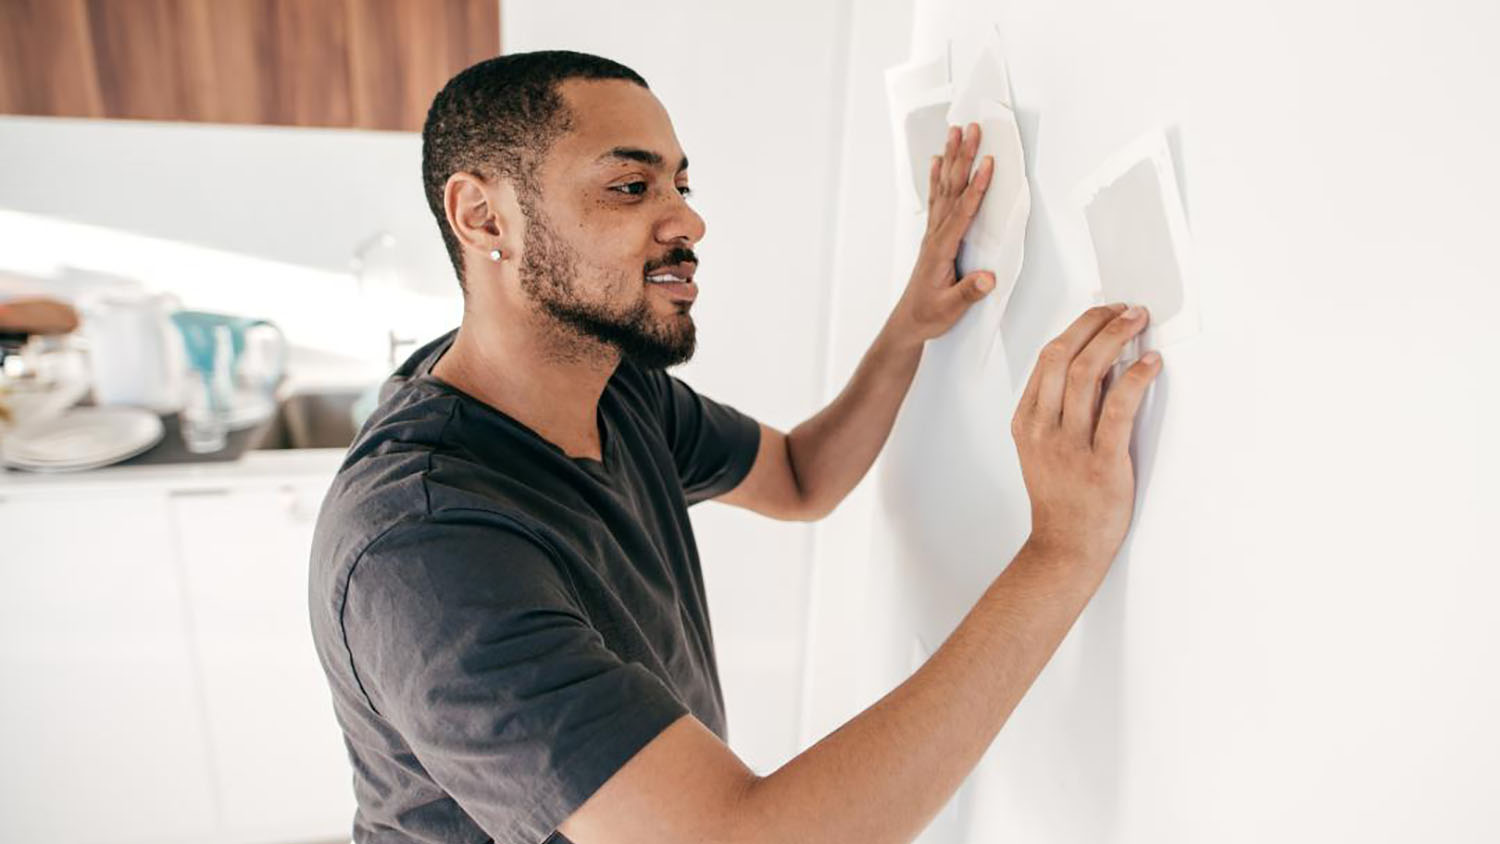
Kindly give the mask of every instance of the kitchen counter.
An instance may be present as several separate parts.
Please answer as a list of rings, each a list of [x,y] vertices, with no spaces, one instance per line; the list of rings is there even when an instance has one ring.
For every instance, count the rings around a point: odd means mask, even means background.
[[[247,485],[254,486],[332,478],[343,460],[346,448],[248,448],[250,440],[260,440],[259,428],[230,432],[230,444],[219,454],[192,455],[183,448],[175,414],[162,417],[165,429],[163,441],[144,454],[112,466],[74,472],[40,473],[0,467],[0,499],[90,491],[151,490],[211,492]],[[288,349],[288,375],[279,392],[284,400],[308,393],[332,392],[353,394],[381,381],[388,373],[385,365],[294,346]]]

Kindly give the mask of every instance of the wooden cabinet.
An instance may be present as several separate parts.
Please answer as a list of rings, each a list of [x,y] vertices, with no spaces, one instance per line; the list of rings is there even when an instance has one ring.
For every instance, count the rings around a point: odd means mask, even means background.
[[[0,0],[0,112],[18,114],[419,130],[432,97],[456,71],[499,52],[499,0],[34,0]]]

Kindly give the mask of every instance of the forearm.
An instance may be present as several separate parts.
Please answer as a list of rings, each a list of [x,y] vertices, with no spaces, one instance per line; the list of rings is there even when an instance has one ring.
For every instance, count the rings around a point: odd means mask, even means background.
[[[912,841],[947,802],[984,753],[1098,587],[1109,562],[1069,559],[1028,542],[986,591],[955,631],[915,674],[863,712],[767,777],[756,779],[741,802],[742,841],[760,843],[805,841],[893,844]]]
[[[787,436],[787,451],[804,503],[820,516],[830,511],[861,481],[886,442],[898,411],[910,387],[920,361],[923,342],[902,331],[892,318],[885,324],[839,395],[821,411],[794,428]]]

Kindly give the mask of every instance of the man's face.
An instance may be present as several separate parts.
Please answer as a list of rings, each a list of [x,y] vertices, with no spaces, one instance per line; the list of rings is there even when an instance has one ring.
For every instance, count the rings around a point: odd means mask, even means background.
[[[689,312],[698,290],[693,278],[698,263],[691,247],[704,235],[704,220],[686,204],[687,163],[664,108],[648,90],[629,82],[613,80],[571,80],[558,86],[572,113],[572,129],[556,141],[535,173],[539,196],[519,196],[526,223],[519,274],[523,291],[554,319],[575,331],[603,342],[644,367],[665,367],[688,360],[695,349],[695,327]]]

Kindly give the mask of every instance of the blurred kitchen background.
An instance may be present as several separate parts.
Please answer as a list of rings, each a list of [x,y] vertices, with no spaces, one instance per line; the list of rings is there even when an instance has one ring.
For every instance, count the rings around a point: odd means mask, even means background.
[[[840,389],[891,302],[889,149],[878,69],[905,56],[904,3],[765,1],[753,4],[386,0],[0,0],[0,301],[50,296],[76,306],[80,327],[61,336],[4,335],[5,470],[0,473],[0,743],[10,756],[0,775],[0,840],[68,842],[298,842],[347,840],[353,804],[345,755],[307,629],[304,567],[320,498],[392,361],[459,322],[461,299],[420,186],[420,125],[430,98],[454,71],[495,53],[562,47],[604,54],[640,71],[669,111],[692,162],[696,205],[709,227],[700,251],[699,353],[676,373],[705,393],[788,430]],[[710,503],[694,508],[735,750],[757,771],[768,773],[842,717],[804,713],[804,646],[817,531]],[[833,198],[842,180],[864,208],[860,226],[841,225]],[[850,35],[857,13],[881,17],[878,44]],[[846,146],[875,167],[850,173]],[[841,323],[869,330],[828,331],[835,306]],[[872,84],[850,90],[856,71]]]

